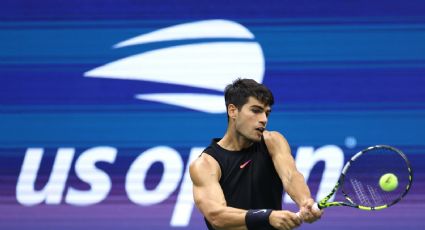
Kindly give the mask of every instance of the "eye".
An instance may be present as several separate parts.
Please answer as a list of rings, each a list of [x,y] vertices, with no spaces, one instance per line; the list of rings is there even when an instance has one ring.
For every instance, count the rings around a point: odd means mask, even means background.
[[[254,108],[253,110],[252,108],[252,112],[257,114],[263,112],[259,109]]]

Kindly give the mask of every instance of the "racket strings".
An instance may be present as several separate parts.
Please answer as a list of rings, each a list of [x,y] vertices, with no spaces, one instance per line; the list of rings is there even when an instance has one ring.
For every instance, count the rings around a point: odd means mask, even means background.
[[[363,184],[361,181],[351,178],[350,181],[354,193],[349,193],[350,198],[350,202],[364,206],[370,207],[374,207],[383,205],[387,204],[393,200],[394,198],[383,192],[376,186],[368,184]]]
[[[358,201],[361,201],[359,202],[368,206],[371,206],[371,203],[365,189],[364,190],[364,185],[359,181],[355,179],[350,179],[350,183],[351,182],[355,193]]]
[[[368,191],[370,194],[374,205],[378,204],[382,204],[385,203],[383,198],[381,194],[379,192],[376,187],[373,187],[369,185],[367,185]]]

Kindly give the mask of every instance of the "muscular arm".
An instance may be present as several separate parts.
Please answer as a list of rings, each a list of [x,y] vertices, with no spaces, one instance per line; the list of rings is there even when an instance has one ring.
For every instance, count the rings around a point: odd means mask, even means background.
[[[284,137],[280,133],[276,132],[270,132],[266,131],[263,133],[264,139],[266,144],[273,161],[274,166],[284,186],[285,190],[288,194],[297,204],[300,208],[308,199],[311,199],[310,191],[305,181],[304,177],[296,168],[295,162],[291,154],[289,145]]]
[[[245,223],[245,216],[247,211],[245,210],[229,207],[227,207],[223,192],[219,184],[220,170],[218,163],[210,156],[206,154],[201,154],[203,155],[190,165],[190,175],[193,182],[193,192],[195,203],[198,208],[215,229],[233,229],[237,230],[242,229],[247,229]]]
[[[202,154],[199,158],[192,163],[190,167],[190,174],[193,184],[193,193],[196,206],[206,218],[213,226],[216,229],[220,229],[243,230],[247,229],[245,221],[247,210],[240,209],[227,206],[223,192],[219,184],[220,174],[220,168],[217,162],[212,157],[207,154]],[[284,230],[292,229],[300,225],[301,221],[296,214],[285,210],[273,210],[269,217],[269,222],[274,228]]]
[[[322,215],[322,211],[313,209],[314,200],[311,198],[311,194],[303,176],[297,169],[288,144],[285,138],[279,132],[271,132],[265,131],[263,134],[264,139],[272,159],[275,168],[278,174],[281,179],[287,193],[296,203],[300,209],[301,218],[306,222],[311,223],[319,219]]]

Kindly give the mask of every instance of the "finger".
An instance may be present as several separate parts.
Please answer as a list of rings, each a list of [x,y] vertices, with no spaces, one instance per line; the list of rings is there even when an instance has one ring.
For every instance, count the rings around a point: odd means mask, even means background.
[[[291,214],[287,214],[282,223],[283,226],[287,229],[291,229],[296,225],[294,219],[293,221],[293,216]]]
[[[300,211],[299,210],[296,214],[298,219],[302,220],[301,221],[302,223],[303,219],[303,216],[302,216]]]
[[[320,218],[320,213],[311,212],[306,215],[306,220],[304,220],[310,223],[313,222],[319,218]]]
[[[323,213],[323,211],[321,210],[317,210],[313,209],[312,212],[312,214],[316,217],[320,217]]]
[[[305,206],[308,210],[311,210],[314,203],[315,202],[310,202],[312,201],[308,202]]]
[[[312,219],[312,216],[307,214],[306,216],[305,214],[303,221],[309,223],[311,223]]]
[[[282,227],[282,229],[286,230],[290,230],[290,227],[288,223],[284,221],[282,224],[283,229]]]
[[[309,218],[309,222],[311,223],[316,221],[320,219],[321,217],[320,213],[319,215],[313,215]]]
[[[299,226],[302,222],[302,218],[296,215],[291,215],[291,218],[290,219],[294,225],[295,226]]]
[[[295,224],[295,223],[291,218],[287,218],[286,222],[285,223],[287,228],[291,228],[296,225]]]
[[[302,218],[302,220],[305,220],[310,218],[311,216],[311,211],[307,210],[303,210],[302,215],[300,215]]]
[[[309,212],[307,209],[303,208],[302,208],[300,212],[300,216],[302,220],[305,219]]]

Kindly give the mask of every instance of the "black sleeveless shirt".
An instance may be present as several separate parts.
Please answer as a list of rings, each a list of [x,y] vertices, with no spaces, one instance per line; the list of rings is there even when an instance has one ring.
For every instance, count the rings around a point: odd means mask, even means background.
[[[223,148],[216,143],[221,139],[213,139],[210,145],[203,152],[213,157],[219,164],[221,171],[221,177],[219,183],[222,189],[228,206],[243,209],[266,209],[281,210],[283,187],[282,183],[275,169],[266,145],[263,139],[259,142],[255,142],[248,148],[237,151],[230,151]],[[209,222],[205,219],[208,229],[213,229]]]

